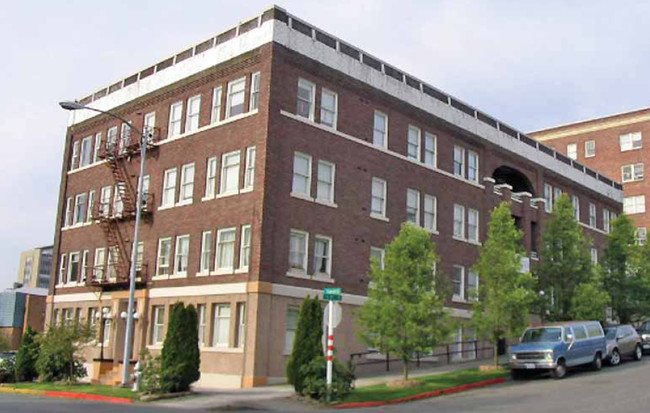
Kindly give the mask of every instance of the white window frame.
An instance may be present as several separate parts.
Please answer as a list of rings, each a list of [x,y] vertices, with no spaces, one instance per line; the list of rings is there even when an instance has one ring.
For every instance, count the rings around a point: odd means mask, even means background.
[[[212,199],[216,196],[217,186],[217,168],[218,164],[217,157],[212,157],[207,159],[206,164],[206,176],[205,191],[204,200]]]
[[[74,284],[78,283],[80,278],[81,272],[81,253],[77,251],[78,252],[72,252],[68,254],[68,264],[67,268],[68,268],[67,280],[66,284]],[[76,263],[76,280],[72,281],[73,271],[73,262]]]
[[[223,94],[223,86],[218,86],[213,89],[212,97],[211,116],[211,124],[213,124],[221,121],[222,102]]]
[[[594,247],[591,247],[590,250],[590,257],[592,265],[597,265],[598,263],[598,249]]]
[[[252,237],[251,224],[241,226],[240,240],[239,263],[239,271],[247,271],[250,265],[250,258]]]
[[[168,130],[168,138],[170,138],[181,135],[182,131],[182,121],[183,105],[183,101],[177,101],[170,105],[169,121]]]
[[[323,160],[319,160],[317,166],[317,176],[316,199],[317,201],[334,204],[335,192],[335,177],[336,167],[334,163],[327,161]],[[321,165],[325,166],[330,168],[329,176],[325,176],[321,177]],[[324,186],[329,185],[329,192],[326,197],[321,197],[320,189],[326,187]],[[329,183],[324,179],[329,179],[330,181]]]
[[[249,102],[249,111],[253,111],[259,108],[260,87],[261,79],[261,72],[256,72],[251,75],[250,97]]]
[[[106,264],[106,248],[96,248],[94,253],[93,262],[93,276],[96,280],[100,281],[104,280]]]
[[[603,214],[603,231],[609,233],[611,229],[610,222],[610,211],[607,209],[603,208],[602,212]]]
[[[431,232],[437,232],[437,198],[428,194],[424,194],[423,211],[423,228]],[[428,208],[428,204],[432,206],[432,208]]]
[[[241,163],[241,151],[237,150],[222,155],[221,165],[220,180],[219,196],[225,196],[239,193],[239,175]],[[231,189],[227,186],[229,182],[228,178],[232,173],[236,177]],[[235,156],[237,160],[236,163],[229,164],[229,160]]]
[[[102,134],[103,133],[99,132],[95,134],[94,143],[92,162],[95,163],[100,162],[100,157],[99,159],[101,144]]]
[[[217,234],[215,260],[215,273],[219,274],[226,273],[231,273],[234,271],[236,247],[236,227],[218,229]],[[230,247],[232,249],[230,263],[221,263],[222,248]],[[233,238],[229,241],[224,241],[223,238],[225,233],[233,233]]]
[[[91,135],[81,140],[79,167],[84,167],[90,165],[92,162],[92,142],[93,136]]]
[[[460,265],[453,265],[452,280],[452,301],[458,301],[462,302],[465,301],[465,267]],[[456,276],[456,269],[461,269],[460,276],[461,274],[460,285],[460,295],[455,293],[453,286],[457,284],[455,278]]]
[[[338,107],[338,94],[328,89],[323,88],[321,92],[321,102],[320,123],[324,125],[332,128],[336,130],[337,129]],[[327,107],[324,105],[325,99],[325,95],[332,96],[333,100],[333,108]],[[331,114],[332,118],[332,124],[323,121],[327,114]]]
[[[621,166],[621,180],[623,183],[641,181],[644,179],[644,163],[637,163],[633,164],[629,164]]]
[[[149,135],[146,135],[147,139],[151,139],[155,138],[154,133],[155,131],[156,113],[157,112],[153,111],[145,114],[143,120],[143,132]]]
[[[316,234],[314,237],[314,269],[313,273],[314,277],[329,279],[333,278],[332,277],[332,252],[333,246],[332,237]],[[316,249],[316,245],[319,241],[327,243],[326,248],[325,255],[318,257]],[[317,267],[317,263],[319,258],[323,258],[327,260],[325,265],[326,269],[325,272],[318,271]]]
[[[580,223],[580,200],[578,196],[576,195],[572,195],[571,200],[574,213],[574,217],[578,223],[579,221]]]
[[[466,239],[466,220],[465,213],[466,215],[466,210],[465,206],[458,204],[454,204],[453,211],[453,238],[464,240]],[[461,232],[459,234],[457,231],[457,222],[460,222],[459,227]],[[460,219],[460,221],[457,220],[458,216]]]
[[[226,103],[226,119],[236,116],[242,115],[246,113],[245,108],[246,84],[246,77],[242,77],[228,82],[227,90]],[[233,96],[241,94],[242,98],[241,107],[242,105],[241,113],[233,114]],[[241,85],[244,87],[240,90],[234,91],[232,90]]]
[[[100,210],[99,208],[100,214],[104,217],[108,217],[110,214],[112,194],[113,186],[106,186],[101,188],[100,195]]]
[[[106,150],[109,152],[113,152],[117,146],[118,142],[118,130],[117,126],[113,126],[107,130]]]
[[[372,265],[373,251],[377,255],[379,255],[379,263],[380,269],[384,270],[385,262],[385,251],[383,248],[373,247],[371,245],[370,250],[370,262]]]
[[[480,178],[480,164],[479,155],[476,151],[468,150],[467,155],[467,179],[473,182],[478,183]]]
[[[389,137],[388,128],[388,115],[380,110],[375,110],[373,118],[373,137],[372,139],[373,145],[385,148],[386,150],[388,147],[388,141]],[[384,122],[384,130],[378,129],[377,126],[377,117],[382,118]],[[377,141],[375,137],[376,137],[378,133],[381,134],[383,142],[380,145]]]
[[[453,149],[453,171],[452,171],[454,175],[465,179],[466,175],[466,152],[465,148],[461,147],[462,146],[455,145]]]
[[[90,190],[88,194],[87,201],[86,210],[87,208],[86,215],[86,220],[85,218],[86,223],[88,223],[92,222],[93,216],[93,212],[95,201],[96,194],[96,190]]]
[[[69,170],[71,171],[76,169],[79,167],[80,145],[80,141],[78,140],[73,142],[72,151],[72,153]]]
[[[596,154],[596,141],[594,140],[587,140],[589,141],[585,141],[585,158],[590,158],[595,156]]]
[[[173,274],[174,276],[183,277],[187,276],[187,272],[189,265],[190,241],[190,234],[185,234],[176,237],[176,241],[174,251],[174,267]],[[182,243],[186,243],[187,249],[186,251],[182,251]],[[185,266],[179,269],[179,265],[184,262]]]
[[[67,282],[67,255],[68,254],[64,253],[60,256],[59,266],[58,285],[65,285]]]
[[[73,221],[74,222],[73,218],[74,212],[74,198],[72,197],[68,197],[66,201],[66,209],[65,213],[63,226],[64,228],[72,226]]]
[[[157,305],[152,307],[153,318],[152,327],[152,345],[160,345],[163,343],[165,334],[164,330],[165,326],[165,305]]]
[[[567,144],[567,157],[573,160],[577,160],[578,158],[578,148],[577,143],[569,143],[571,144]]]
[[[637,227],[635,233],[636,242],[640,245],[645,245],[647,242],[647,228],[645,227]]]
[[[172,272],[171,270],[173,269],[171,264],[172,254],[172,237],[163,237],[158,240],[158,245],[156,265],[156,273],[155,277],[168,277]],[[169,246],[167,258],[161,255],[163,243],[168,243]],[[163,259],[166,259],[166,265],[162,265],[161,263]],[[161,270],[165,267],[165,272],[161,274]]]
[[[243,348],[244,346],[246,334],[246,302],[240,302],[235,305],[236,311],[236,327],[235,348]]]
[[[193,163],[182,165],[181,170],[181,175],[179,195],[178,203],[182,205],[191,204],[193,200],[194,185],[195,173],[195,164]]]
[[[428,165],[432,167],[437,168],[437,136],[428,132],[425,132],[424,157],[423,162]]]
[[[420,162],[421,158],[421,129],[412,125],[408,125],[407,142],[407,158]]]
[[[634,195],[630,196],[624,197],[623,204],[623,210],[625,214],[629,215],[638,214],[642,214],[646,212],[646,204],[645,195]]]
[[[296,112],[297,116],[305,118],[314,121],[315,101],[316,85],[312,82],[302,78],[298,78],[298,82],[296,100]],[[308,116],[306,117],[301,114],[299,109],[300,103],[307,104],[308,106]],[[308,101],[300,97],[300,89],[303,88],[309,91],[310,95]]]
[[[467,283],[467,290],[468,288],[467,295],[469,300],[474,301],[478,301],[479,299],[478,292],[479,294],[479,289],[480,277],[477,270],[474,268],[469,268],[467,278],[468,278]],[[471,281],[473,277],[475,280],[475,285],[473,288]],[[470,288],[475,291],[471,291]]]
[[[596,228],[597,226],[597,211],[596,206],[594,203],[590,203],[589,206],[589,226]]]
[[[304,198],[311,199],[311,190],[312,168],[312,157],[306,154],[298,152],[294,152],[293,164],[292,181],[292,189],[291,194],[299,197]],[[308,175],[305,175],[300,172],[296,172],[296,158],[301,158],[307,161],[307,171]],[[296,174],[301,178],[306,179],[305,192],[299,191],[296,190]]]
[[[185,133],[191,132],[196,130],[200,127],[200,123],[201,95],[199,94],[188,98],[186,112]]]
[[[467,208],[467,237],[468,241],[479,244],[480,240],[480,214],[478,210],[471,208]],[[475,222],[473,225],[472,220],[475,217]]]
[[[256,146],[246,148],[246,154],[244,178],[244,183],[243,190],[252,190],[254,186],[255,171],[256,153]]]
[[[387,184],[386,180],[379,178],[373,177],[371,184],[371,197],[370,216],[375,218],[386,219],[387,193]],[[373,199],[377,199],[381,200],[381,211],[376,213],[373,207]],[[381,198],[374,193],[375,184],[381,185],[382,192],[381,194]]]
[[[411,188],[407,188],[406,201],[406,221],[420,227],[420,192]],[[409,205],[409,195],[414,195],[416,204],[415,205],[415,222],[409,220],[409,209],[413,209],[413,205]]]
[[[163,187],[161,201],[161,207],[170,207],[174,205],[176,194],[177,175],[178,175],[176,166],[175,168],[170,168],[164,171],[163,178]],[[169,176],[173,174],[173,179]]]
[[[198,334],[198,343],[201,348],[205,346],[207,327],[207,306],[205,303],[197,304],[196,310],[197,308]]]
[[[544,192],[545,206],[545,210],[547,213],[551,213],[553,208],[553,188],[550,184],[544,183]]]
[[[74,205],[73,221],[73,225],[81,225],[87,221],[87,205],[88,193],[82,193],[75,196]]]
[[[634,132],[620,135],[619,138],[620,151],[622,152],[641,149],[642,147],[642,136],[641,132]]]
[[[213,330],[212,347],[223,348],[229,347],[230,339],[231,308],[230,304],[222,303],[214,304],[213,325]],[[222,331],[225,331],[225,337],[221,337],[221,328],[220,330],[221,323],[227,323],[226,328]],[[222,310],[227,310],[227,316]]]
[[[308,269],[308,260],[309,238],[309,234],[308,232],[296,229],[290,229],[289,252],[289,272],[294,274],[307,275]],[[291,237],[294,235],[304,237],[304,247],[303,251],[295,251],[295,252],[291,250]],[[302,262],[303,269],[296,268],[291,266],[291,255],[294,253],[303,253]]]
[[[202,236],[200,263],[199,274],[206,275],[210,273],[211,265],[212,245],[213,241],[212,236],[212,230],[202,231]]]

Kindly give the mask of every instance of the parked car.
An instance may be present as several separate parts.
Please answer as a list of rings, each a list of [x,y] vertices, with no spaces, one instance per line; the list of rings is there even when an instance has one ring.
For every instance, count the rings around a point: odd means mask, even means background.
[[[1,364],[6,360],[10,362],[15,362],[16,354],[16,352],[14,351],[3,351],[5,352],[0,352],[0,364]]]
[[[601,370],[603,358],[607,355],[606,339],[600,323],[595,321],[586,322],[566,322],[549,324],[527,328],[520,339],[520,344],[510,347],[510,367],[513,378],[518,379],[528,372],[545,372],[550,373],[552,377],[559,379],[565,376],[568,368],[590,364],[594,370]]]
[[[637,330],[638,334],[641,336],[642,340],[642,348],[643,352],[650,352],[650,321],[645,321],[647,322],[642,323],[641,327]]]
[[[623,357],[631,357],[635,360],[640,361],[643,355],[642,344],[642,339],[633,327],[629,325],[613,325],[605,328],[605,332],[607,343],[607,361],[612,365],[619,365]]]

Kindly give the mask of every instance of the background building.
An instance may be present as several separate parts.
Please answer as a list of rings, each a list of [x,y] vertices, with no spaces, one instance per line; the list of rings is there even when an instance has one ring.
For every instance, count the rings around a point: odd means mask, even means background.
[[[531,260],[537,259],[538,240],[548,217],[553,198],[563,191],[573,196],[577,217],[592,241],[594,258],[603,246],[611,217],[621,211],[621,185],[563,156],[505,124],[276,7],[211,38],[82,99],[82,103],[121,115],[136,127],[153,131],[145,175],[146,210],[137,257],[138,277],[134,359],[142,348],[159,351],[165,336],[170,305],[180,300],[198,306],[202,372],[199,387],[255,386],[284,380],[284,365],[292,345],[299,303],[307,295],[320,295],[323,287],[343,287],[343,321],[336,331],[337,356],[345,360],[351,353],[366,350],[357,340],[353,310],[365,301],[371,256],[382,260],[384,248],[406,221],[429,230],[442,258],[436,269],[449,276],[454,289],[446,304],[457,319],[470,317],[470,296],[481,280],[473,270],[492,208],[504,199],[512,202],[512,214],[524,234],[523,243]],[[125,124],[89,111],[72,112],[66,139],[54,251],[55,278],[50,286],[49,321],[87,319],[100,330],[99,347],[88,349],[89,372],[94,380],[108,382],[118,379],[124,339],[128,273],[136,194],[134,190],[139,163],[137,139]],[[475,338],[473,331],[458,329],[453,337],[455,349],[463,349],[462,340]]]
[[[22,290],[7,290],[0,293],[0,335],[7,339],[12,349],[18,349],[25,329],[28,325],[38,332],[43,332],[45,321],[46,297],[44,294],[36,294],[28,289]]]
[[[52,256],[53,246],[46,246],[22,252],[20,258],[20,262],[18,272],[17,282],[25,287],[34,288],[43,288],[47,289],[49,287],[52,269]]]
[[[650,108],[557,126],[531,133],[534,138],[554,148],[559,152],[623,183],[624,193],[624,212],[630,216],[637,228],[637,237],[640,243],[645,243],[647,238],[647,229],[650,225],[650,216],[646,212],[646,200],[650,195],[650,185],[645,177],[644,169],[650,158],[650,144],[642,138],[650,136]]]

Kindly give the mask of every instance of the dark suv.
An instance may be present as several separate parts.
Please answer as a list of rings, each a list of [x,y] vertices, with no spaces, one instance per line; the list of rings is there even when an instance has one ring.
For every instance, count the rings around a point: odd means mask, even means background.
[[[650,352],[650,321],[645,321],[637,331],[640,336],[641,336],[642,340],[642,346],[644,353],[646,353]]]

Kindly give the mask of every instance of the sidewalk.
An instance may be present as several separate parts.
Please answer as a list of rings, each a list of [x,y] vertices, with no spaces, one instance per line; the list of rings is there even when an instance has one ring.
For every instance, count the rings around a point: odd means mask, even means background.
[[[287,412],[311,410],[318,410],[318,407],[288,399],[293,395],[293,388],[287,384],[243,389],[221,390],[198,390],[195,396],[159,401],[151,404],[182,409],[219,409],[248,407],[248,408]],[[428,368],[412,369],[409,375],[412,378],[472,368],[476,368],[481,365],[491,364],[492,358],[472,361],[448,364],[441,366]],[[401,377],[401,370],[385,374],[359,378],[355,382],[355,387],[363,387],[386,382]],[[506,361],[505,356],[500,362]]]

